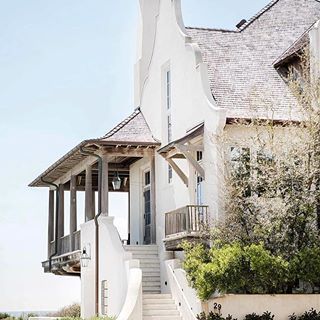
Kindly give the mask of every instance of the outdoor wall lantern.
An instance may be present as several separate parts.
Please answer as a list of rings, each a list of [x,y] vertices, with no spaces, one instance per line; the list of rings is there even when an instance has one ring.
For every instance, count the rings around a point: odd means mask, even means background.
[[[89,262],[91,259],[90,248],[90,244],[87,244],[87,245],[83,247],[80,260],[81,260],[81,267],[85,268],[88,267]]]
[[[117,171],[114,176],[112,181],[112,185],[114,190],[120,190],[121,186],[121,177],[120,179],[119,174]]]

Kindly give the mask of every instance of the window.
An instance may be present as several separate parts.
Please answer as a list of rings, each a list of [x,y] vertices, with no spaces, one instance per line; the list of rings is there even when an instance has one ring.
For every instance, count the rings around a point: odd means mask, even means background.
[[[201,162],[203,158],[203,152],[201,151],[197,151],[196,157],[198,162]]]
[[[170,110],[171,106],[171,73],[169,69],[166,73],[166,105],[168,110]]]
[[[172,182],[173,172],[171,165],[168,165],[168,183],[170,184]]]
[[[146,171],[148,172],[145,172],[145,186],[147,186],[151,184],[150,171]]]
[[[171,116],[170,113],[167,117],[167,130],[168,142],[171,142],[172,140],[172,125],[171,120]]]
[[[167,133],[167,137],[168,143],[172,141],[172,126],[171,107],[171,71],[169,70],[166,71],[165,80],[165,94],[166,114],[166,119]]]

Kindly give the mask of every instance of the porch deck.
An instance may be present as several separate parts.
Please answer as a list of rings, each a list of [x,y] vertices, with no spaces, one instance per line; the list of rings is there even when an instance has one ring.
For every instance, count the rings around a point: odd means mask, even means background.
[[[184,240],[193,241],[201,241],[201,232],[209,222],[208,206],[204,205],[188,205],[183,207],[167,213],[165,215],[165,237],[164,242],[166,250],[173,251],[177,251],[182,250],[180,245]]]

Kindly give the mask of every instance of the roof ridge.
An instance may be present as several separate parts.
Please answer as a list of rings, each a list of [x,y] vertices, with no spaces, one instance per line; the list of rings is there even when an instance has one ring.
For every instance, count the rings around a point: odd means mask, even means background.
[[[201,27],[192,27],[188,26],[188,27],[185,28],[188,29],[202,30],[209,31],[217,31],[224,32],[237,33],[240,31],[236,30],[228,29],[219,28],[215,28]]]
[[[297,44],[306,36],[310,37],[309,36],[309,33],[312,28],[315,24],[317,22],[313,23],[295,40],[280,56],[273,62],[274,67],[275,66],[282,61],[283,57],[285,57],[287,53],[289,53],[292,48]],[[304,46],[306,45],[305,43]],[[317,1],[319,0],[315,0]]]
[[[141,112],[140,108],[137,108],[133,113],[126,118],[113,128],[109,131],[103,136],[99,139],[103,139],[111,137],[113,135],[123,128],[124,126],[137,116]]]
[[[258,12],[253,16],[244,24],[238,29],[241,31],[243,31],[245,29],[256,20],[263,14],[270,9],[278,2],[281,0],[273,0],[270,2],[265,6]]]

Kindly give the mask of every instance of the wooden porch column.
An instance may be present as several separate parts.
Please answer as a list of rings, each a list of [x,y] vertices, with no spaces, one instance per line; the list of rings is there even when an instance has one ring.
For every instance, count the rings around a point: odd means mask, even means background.
[[[64,235],[64,186],[65,185],[61,184],[59,186],[59,199],[58,218],[58,239],[56,239],[58,242],[58,254],[60,254],[62,249],[61,244],[61,239]]]
[[[101,196],[101,209],[102,215],[108,216],[109,215],[108,204],[109,181],[108,176],[108,159],[106,155],[105,154],[102,158],[102,177]]]
[[[70,185],[70,250],[73,251],[75,250],[74,232],[77,231],[77,197],[76,182],[77,176],[73,175],[71,176]]]
[[[87,166],[86,169],[85,188],[85,221],[89,221],[93,219],[94,217],[93,213],[93,209],[92,198],[93,198],[92,193],[93,193],[92,186],[92,166]]]
[[[54,190],[49,190],[49,199],[48,218],[48,259],[51,255],[51,243],[54,239],[54,212],[55,208],[54,201]]]
[[[151,242],[152,244],[156,244],[156,196],[155,181],[156,183],[155,176],[155,157],[153,154],[150,158],[150,162],[151,162],[150,166],[151,182],[151,211],[152,223]]]

